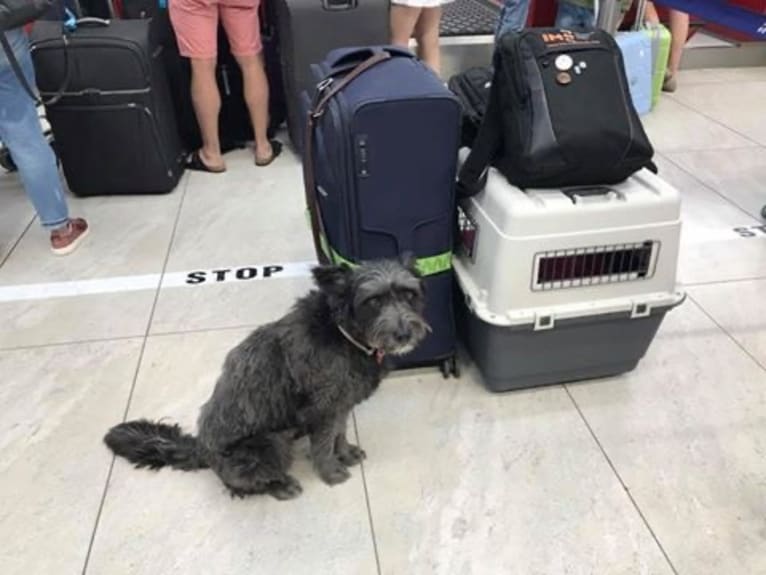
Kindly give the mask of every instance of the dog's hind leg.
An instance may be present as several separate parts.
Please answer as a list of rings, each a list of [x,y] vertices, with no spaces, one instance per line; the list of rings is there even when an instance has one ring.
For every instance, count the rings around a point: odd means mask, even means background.
[[[339,414],[335,422],[335,432],[336,436],[335,440],[334,451],[340,462],[347,466],[352,466],[361,463],[366,457],[366,453],[362,449],[355,445],[349,443],[347,439],[347,428],[350,412],[344,412]]]
[[[212,468],[226,486],[233,497],[242,497],[258,494],[268,494],[280,500],[292,499],[300,495],[302,491],[300,483],[287,473],[292,461],[292,439],[289,433],[282,433],[246,438],[218,453],[211,463]]]

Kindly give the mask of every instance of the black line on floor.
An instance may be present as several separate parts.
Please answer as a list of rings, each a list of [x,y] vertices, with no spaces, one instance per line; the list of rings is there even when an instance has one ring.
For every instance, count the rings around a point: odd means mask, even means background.
[[[682,282],[678,283],[681,288],[690,288],[711,286],[732,284],[748,282],[754,282],[766,280],[766,276],[755,276],[753,277],[736,278],[721,280],[713,280],[701,282],[692,282],[686,283]]]
[[[155,296],[147,323],[132,382],[121,421],[125,422],[128,415],[141,369],[145,351],[149,337],[149,333],[161,290],[162,280],[156,288]],[[108,492],[116,459],[113,455],[110,465],[90,539],[81,575],[86,575],[99,526]],[[190,178],[186,177],[182,192],[181,197],[161,273],[161,278],[165,274],[169,260],[188,187]]]
[[[29,222],[13,244],[8,252],[5,256],[0,263],[0,268],[2,268],[8,260],[18,246],[37,218],[34,215]]]
[[[382,575],[379,553],[372,512],[369,492],[366,477],[365,462],[361,461],[360,466],[362,478],[369,523],[378,575]],[[358,427],[355,412],[352,412],[352,421],[353,421],[357,444],[363,448],[359,435]]]
[[[146,336],[140,334],[133,335],[115,336],[110,337],[89,339],[84,339],[38,344],[4,347],[0,345],[0,353],[33,349],[50,348],[74,345],[83,345],[99,343],[105,343],[130,340],[134,339],[138,340]],[[262,325],[257,323],[228,326],[199,328],[194,328],[182,330],[174,330],[163,332],[151,333],[145,337],[153,338],[222,331],[232,331],[248,329],[253,330]]]
[[[592,437],[630,501],[661,552],[672,571],[675,575],[679,574],[665,549],[636,501],[601,443],[569,389],[568,385],[564,385],[563,387]]]

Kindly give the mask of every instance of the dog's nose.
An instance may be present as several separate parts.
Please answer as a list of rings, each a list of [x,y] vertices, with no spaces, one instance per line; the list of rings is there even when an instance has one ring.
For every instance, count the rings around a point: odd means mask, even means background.
[[[406,326],[401,326],[394,335],[395,339],[397,343],[405,343],[409,342],[412,336],[412,332],[410,328]]]

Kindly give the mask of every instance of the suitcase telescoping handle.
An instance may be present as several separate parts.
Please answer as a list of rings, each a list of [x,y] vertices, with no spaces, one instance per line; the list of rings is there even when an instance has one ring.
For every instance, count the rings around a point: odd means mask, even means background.
[[[110,21],[104,19],[93,17],[87,17],[76,20],[77,27],[107,27],[110,25]]]
[[[331,249],[328,242],[326,251],[323,246],[323,240],[329,242],[324,227],[318,204],[314,156],[314,139],[317,122],[324,113],[331,100],[348,85],[361,75],[371,68],[392,58],[391,50],[373,50],[371,55],[353,68],[344,78],[334,81],[332,77],[323,91],[318,90],[319,100],[308,115],[304,140],[304,155],[303,168],[305,199],[309,212],[314,245],[318,260],[322,264],[332,263]]]

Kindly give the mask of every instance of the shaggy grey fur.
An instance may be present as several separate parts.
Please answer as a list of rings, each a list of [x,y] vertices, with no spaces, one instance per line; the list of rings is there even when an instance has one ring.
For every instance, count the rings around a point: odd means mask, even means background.
[[[229,352],[211,398],[201,407],[197,437],[182,433],[179,427],[142,420],[123,423],[112,428],[103,439],[111,450],[140,467],[159,468],[165,466],[186,470],[211,467],[234,497],[267,493],[279,499],[290,499],[301,494],[301,486],[288,472],[292,459],[292,442],[299,434],[309,434],[313,464],[321,479],[332,486],[349,478],[348,468],[366,458],[364,451],[348,442],[346,435],[347,420],[353,407],[373,394],[388,369],[384,355],[408,354],[426,335],[429,328],[422,316],[424,305],[423,285],[409,256],[401,261],[383,260],[351,269],[344,266],[326,266],[313,269],[317,289],[298,301],[291,312],[274,323],[260,327]],[[356,343],[343,335],[339,325]]]

